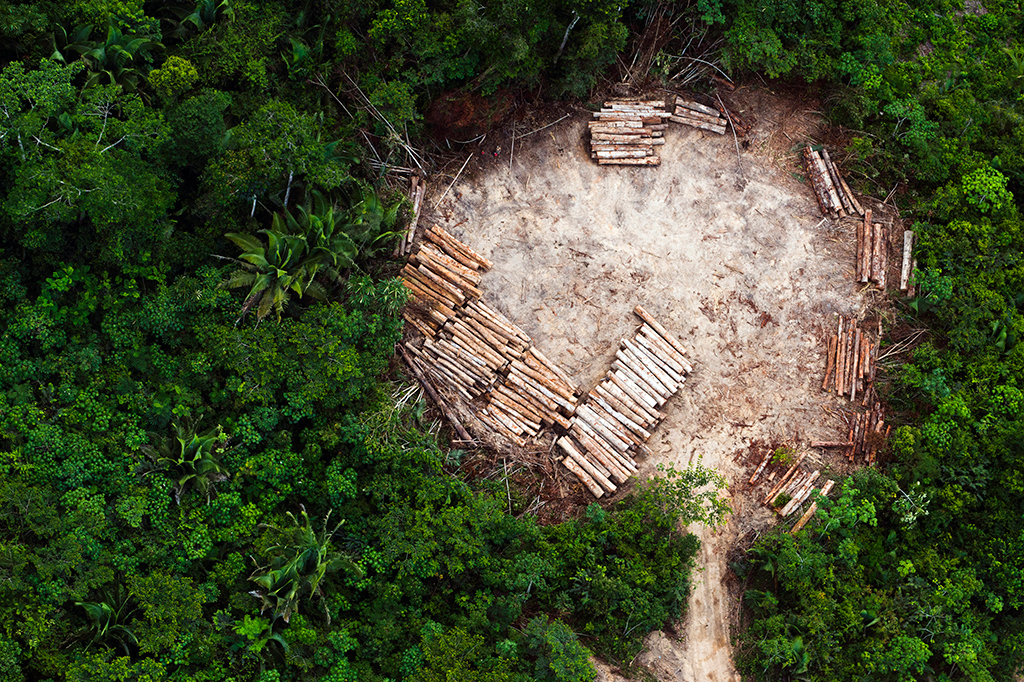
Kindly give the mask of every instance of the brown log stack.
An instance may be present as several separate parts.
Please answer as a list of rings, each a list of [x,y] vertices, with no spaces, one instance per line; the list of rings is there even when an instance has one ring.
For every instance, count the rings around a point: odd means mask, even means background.
[[[594,118],[588,125],[591,135],[591,158],[596,159],[599,165],[660,165],[660,159],[654,149],[665,142],[654,138],[664,129],[664,119],[668,117],[664,100],[641,101],[637,100],[611,100],[606,102],[603,108],[593,114]]]

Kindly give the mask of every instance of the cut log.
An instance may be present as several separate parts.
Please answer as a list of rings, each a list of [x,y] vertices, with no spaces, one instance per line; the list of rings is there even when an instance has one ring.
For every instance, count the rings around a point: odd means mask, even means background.
[[[882,225],[878,223],[872,223],[872,242],[871,265],[870,280],[878,284],[881,268],[882,236]]]
[[[911,259],[913,246],[914,234],[912,231],[904,231],[904,235],[902,261],[901,275],[899,287],[901,291],[907,291],[911,272]]]
[[[845,365],[847,345],[848,328],[846,326],[846,319],[840,315],[839,328],[839,339],[836,375],[836,394],[840,396],[844,395],[845,381]]]
[[[643,135],[630,135],[611,133],[592,132],[591,139],[591,144],[626,144],[630,145],[635,144],[645,144],[650,145],[654,144],[654,135],[649,136]]]
[[[829,339],[827,348],[826,371],[822,386],[822,390],[826,390],[835,366],[837,342],[839,338],[833,335]]]
[[[564,437],[558,439],[557,443],[562,450],[589,475],[591,479],[595,481],[605,490],[610,493],[614,493],[617,488],[607,477],[607,475],[598,469],[590,460],[577,450],[568,438]]]
[[[861,330],[857,328],[854,333],[854,339],[851,351],[851,359],[852,363],[851,376],[851,380],[850,401],[855,400],[859,376],[858,371],[860,358],[861,342]]]
[[[675,387],[684,382],[684,373],[675,369],[658,353],[654,352],[636,340],[631,341],[622,338],[621,343],[632,351],[636,356],[645,361],[653,373],[669,388]]]
[[[748,484],[754,484],[757,480],[767,465],[773,455],[773,451],[769,449],[748,481]]]
[[[637,354],[632,348],[624,346],[616,352],[616,357],[644,379],[664,397],[668,397],[674,394],[678,385],[657,369],[645,356]]]
[[[646,416],[648,424],[644,426],[656,424],[660,421],[660,414],[652,405],[647,403],[644,399],[633,393],[632,389],[626,386],[626,382],[609,372],[606,374],[606,381],[605,388],[613,395],[631,406],[635,406],[633,410]],[[651,403],[656,403],[652,398]]]
[[[621,452],[627,451],[631,445],[631,441],[627,439],[624,435],[617,433],[615,428],[609,424],[586,405],[581,405],[576,412],[576,418],[588,424],[599,434],[614,447]]]
[[[813,516],[817,508],[817,501],[815,501],[801,517],[791,530],[790,533],[794,534],[801,530]],[[821,496],[827,496],[834,484],[834,481],[830,480],[820,489]]]
[[[650,156],[645,158],[604,159],[597,159],[598,165],[630,165],[659,166],[661,163],[661,158],[658,156]]]
[[[686,117],[672,116],[668,119],[673,122],[704,130],[715,133],[720,135],[724,135],[726,130],[725,126],[718,126],[698,119]]]
[[[855,281],[860,282],[863,274],[863,253],[865,240],[864,239],[864,224],[862,221],[858,221],[856,232],[856,241],[857,245],[856,256]]]
[[[845,215],[843,205],[839,197],[837,188],[832,181],[831,176],[823,159],[820,154],[812,149],[810,155],[815,168],[821,179],[827,192],[832,210],[841,215]]]
[[[652,152],[644,149],[633,151],[601,151],[592,153],[592,157],[601,160],[637,159],[642,159],[651,156]]]
[[[634,307],[634,312],[670,346],[681,356],[685,356],[687,352],[680,342],[664,327],[640,305]],[[687,372],[692,371],[688,369]]]
[[[880,259],[880,263],[878,284],[880,288],[884,292],[887,286],[888,263],[889,243],[890,243],[888,226],[882,224],[881,229],[882,234],[881,238]]]
[[[779,514],[783,517],[786,517],[802,505],[813,489],[813,483],[820,474],[820,471],[814,471],[808,478]]]
[[[544,367],[559,379],[574,393],[578,393],[579,389],[573,379],[561,368],[556,364],[549,360],[536,346],[530,348],[528,355],[531,356]],[[527,364],[532,364],[528,357]]]
[[[493,267],[493,262],[486,258],[464,243],[460,241],[439,226],[433,226],[433,232],[444,240],[454,249],[458,250],[466,257],[474,261],[479,265],[481,269],[488,270]]]
[[[853,206],[843,189],[842,183],[837,169],[831,161],[828,151],[823,148],[821,154],[824,163],[844,209],[848,214],[853,214],[854,210]]]
[[[853,445],[853,441],[812,441],[809,447],[822,448],[845,448]]]
[[[593,480],[576,462],[575,460],[567,456],[562,460],[562,464],[580,480],[580,481],[595,497],[600,498],[604,495],[604,491],[598,483]]]
[[[638,336],[645,338],[649,341],[666,357],[670,358],[681,367],[686,374],[692,373],[692,368],[684,356],[673,346],[656,330],[646,323],[641,325]]]
[[[437,262],[452,271],[458,274],[475,286],[480,284],[482,280],[482,275],[480,272],[464,266],[460,263],[435,247],[428,243],[422,243],[416,256],[427,260]]]
[[[836,167],[837,172],[842,189],[852,204],[854,209],[858,215],[862,216],[866,213],[864,209],[857,199],[855,195],[851,190],[841,173],[838,172],[838,167]]]
[[[681,100],[676,100],[676,111],[680,106],[693,111],[702,113],[708,116],[719,117],[720,113],[717,109],[696,102]]]
[[[717,111],[712,115],[686,108],[681,106],[677,106],[674,112],[675,116],[694,119],[718,126],[727,126],[727,120],[719,115]]]
[[[659,406],[663,405],[671,394],[668,390],[663,387],[650,373],[638,368],[635,361],[624,361],[621,356],[625,356],[624,352],[621,350],[616,352],[617,359],[613,362],[612,366],[613,370],[620,370],[640,388],[654,396]]]
[[[869,281],[871,274],[871,255],[873,240],[872,213],[871,209],[867,209],[864,214],[861,231],[862,237],[862,243],[859,249],[859,276],[858,281],[864,283]]]
[[[645,412],[631,400],[625,400],[612,392],[613,387],[610,381],[606,380],[596,386],[591,393],[592,397],[596,396],[603,400],[620,412],[640,427],[644,428],[651,424],[651,420]]]
[[[800,456],[797,460],[764,499],[764,504],[770,504],[772,500],[774,500],[777,494],[789,481],[803,460],[806,455],[806,453]]]
[[[625,438],[630,443],[631,447],[639,447],[644,445],[646,440],[634,432],[619,419],[615,416],[619,413],[614,411],[610,412],[597,400],[588,400],[586,404],[587,408],[591,410],[604,421],[605,425],[617,436]]]
[[[666,352],[664,348],[648,337],[645,334],[637,333],[633,340],[636,344],[640,346],[650,355],[657,359],[660,364],[666,368],[666,371],[670,370],[677,381],[681,381],[686,372],[685,366],[673,357],[677,354],[673,352]]]
[[[569,433],[589,452],[600,452],[602,456],[618,463],[621,469],[631,475],[638,471],[638,467],[629,456],[618,451],[610,445],[587,425],[574,418]]]
[[[593,129],[639,129],[645,126],[638,118],[633,120],[593,120],[588,122],[588,128]]]

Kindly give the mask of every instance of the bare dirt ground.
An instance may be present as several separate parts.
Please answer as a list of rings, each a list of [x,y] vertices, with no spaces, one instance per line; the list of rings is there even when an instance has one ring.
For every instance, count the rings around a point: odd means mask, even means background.
[[[836,313],[856,314],[866,303],[852,284],[853,228],[823,223],[809,187],[801,183],[792,146],[817,134],[814,107],[760,91],[747,96],[761,114],[738,163],[732,135],[722,137],[676,125],[667,130],[661,167],[598,167],[588,156],[584,137],[588,113],[578,109],[565,121],[517,141],[510,168],[508,147],[494,157],[492,146],[484,147],[430,217],[496,263],[481,283],[487,300],[530,333],[537,345],[589,391],[610,366],[620,338],[630,336],[638,324],[632,308],[641,303],[689,348],[695,373],[665,408],[668,415],[649,443],[652,455],[640,459],[642,475],[652,473],[658,462],[685,465],[700,458],[727,477],[733,513],[724,528],[697,529],[703,544],[688,612],[675,634],[652,633],[646,651],[635,660],[660,680],[721,681],[740,679],[732,662],[730,631],[739,611],[735,586],[731,593],[727,557],[731,549],[776,521],[747,489],[756,445],[846,439],[837,417],[827,408],[834,399],[820,390],[824,362],[822,340]],[[840,467],[812,453],[809,457],[823,467]],[[621,679],[604,665],[599,679]]]

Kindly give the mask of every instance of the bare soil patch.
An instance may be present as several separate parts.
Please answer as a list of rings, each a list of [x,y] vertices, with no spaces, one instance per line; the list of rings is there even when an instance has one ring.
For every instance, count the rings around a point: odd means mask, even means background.
[[[642,304],[689,348],[695,373],[665,408],[668,416],[648,444],[653,455],[639,460],[646,475],[659,463],[685,464],[701,458],[727,476],[733,513],[726,527],[696,530],[703,543],[689,609],[675,634],[652,633],[647,650],[634,661],[661,680],[736,680],[729,632],[740,608],[729,588],[727,557],[731,547],[776,522],[746,483],[766,444],[846,439],[835,398],[821,391],[824,339],[837,313],[855,315],[866,303],[852,284],[854,228],[823,223],[791,149],[816,133],[820,120],[809,102],[788,100],[763,90],[742,95],[758,120],[738,163],[734,140],[674,125],[666,134],[661,168],[599,167],[588,157],[585,138],[587,112],[577,109],[568,120],[517,141],[511,165],[508,145],[496,156],[488,143],[428,219],[432,219],[496,263],[480,285],[488,302],[524,328],[548,357],[562,365],[588,391],[610,367],[619,340],[635,331],[634,305]],[[843,464],[813,453],[807,457],[827,473]],[[617,679],[606,667],[601,677]],[[448,182],[434,187],[438,197]]]

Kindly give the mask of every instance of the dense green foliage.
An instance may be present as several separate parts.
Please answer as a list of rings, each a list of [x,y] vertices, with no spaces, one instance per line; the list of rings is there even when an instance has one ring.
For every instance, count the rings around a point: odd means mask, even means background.
[[[628,661],[638,652],[642,635],[682,615],[698,540],[678,530],[680,523],[720,523],[726,507],[715,496],[723,481],[707,469],[669,470],[611,509],[593,505],[578,519],[551,526],[509,512],[506,489],[471,485],[421,422],[424,407],[403,384],[387,380],[406,296],[386,263],[406,207],[362,164],[368,132],[385,151],[421,128],[430,101],[446,90],[492,94],[504,87],[549,84],[550,92],[586,92],[626,39],[619,6],[610,2],[512,3],[336,2],[41,0],[0,6],[0,524],[0,679],[118,681],[592,680],[591,650]]]

